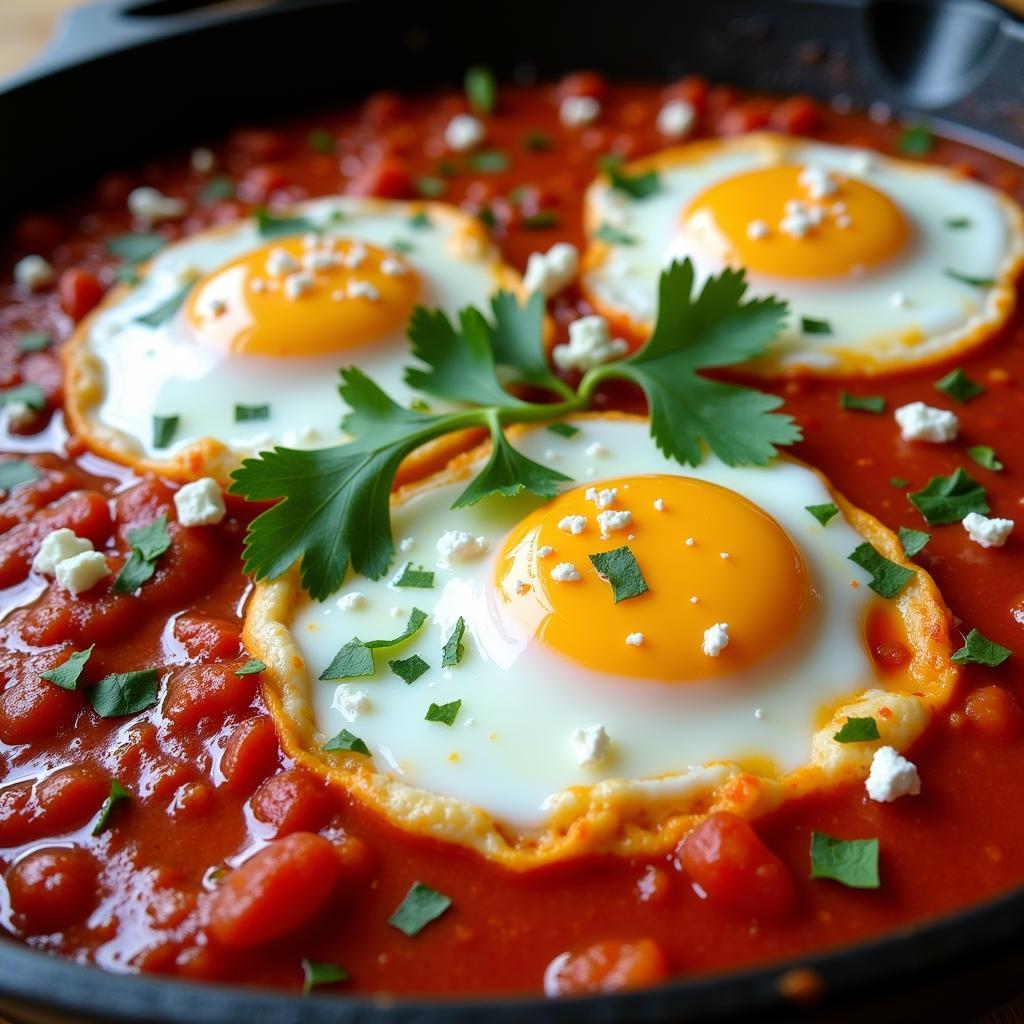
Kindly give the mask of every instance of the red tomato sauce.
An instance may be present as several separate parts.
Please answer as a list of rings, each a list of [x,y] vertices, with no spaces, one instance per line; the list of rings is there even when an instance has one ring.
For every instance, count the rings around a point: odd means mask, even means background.
[[[1024,540],[1015,536],[1004,549],[982,551],[959,526],[939,527],[917,561],[936,577],[963,633],[974,627],[1017,653],[996,670],[969,666],[951,710],[912,752],[923,781],[922,795],[885,805],[868,801],[859,785],[793,803],[751,827],[727,821],[706,828],[692,845],[655,861],[592,858],[516,876],[463,849],[408,837],[290,764],[281,753],[255,677],[235,675],[247,658],[238,635],[249,587],[239,560],[247,513],[240,507],[220,526],[183,529],[176,525],[171,484],[142,479],[89,454],[73,437],[64,445],[58,348],[21,352],[16,340],[25,331],[49,331],[59,345],[113,279],[103,239],[129,229],[125,196],[143,183],[192,201],[188,218],[159,228],[168,240],[245,215],[256,205],[284,206],[308,196],[344,192],[407,198],[426,187],[485,219],[507,259],[522,269],[529,254],[562,239],[581,244],[580,197],[602,155],[639,156],[663,147],[654,119],[665,98],[684,96],[698,111],[698,137],[767,127],[898,153],[899,126],[827,110],[807,100],[752,97],[691,78],[668,87],[614,86],[584,73],[553,87],[503,88],[485,147],[508,154],[508,168],[484,173],[444,151],[443,126],[466,106],[462,95],[373,96],[361,108],[273,128],[240,131],[213,146],[221,174],[236,184],[236,198],[210,198],[209,179],[181,155],[108,177],[66,207],[21,218],[0,258],[0,386],[36,383],[50,407],[0,447],[35,464],[42,478],[11,490],[0,504],[0,917],[8,934],[39,948],[112,969],[300,988],[303,959],[345,966],[350,978],[337,989],[404,993],[534,991],[561,992],[616,989],[818,951],[976,902],[1024,882],[1024,819],[1006,811],[1023,777]],[[934,395],[933,385],[953,364],[863,383],[797,379],[775,386],[806,433],[795,453],[824,471],[845,496],[892,526],[924,527],[905,494],[960,466],[986,486],[994,516],[1024,515],[1024,323],[1020,315],[996,339],[960,363],[986,394],[958,408],[963,440],[945,445],[901,443],[890,416],[839,410],[839,390],[886,395],[888,408]],[[39,539],[60,525],[127,554],[126,531],[162,513],[171,520],[172,546],[138,596],[109,594],[106,584],[71,601],[28,572]],[[160,702],[142,714],[102,720],[80,690],[64,691],[38,677],[90,643],[96,645],[83,679],[152,666],[160,669]],[[863,892],[808,878],[811,830],[839,837],[880,839],[882,888]],[[1022,198],[1021,172],[996,157],[938,139],[927,159],[953,166]],[[452,909],[414,938],[398,932],[387,920],[415,879],[451,897]],[[40,253],[57,267],[58,284],[35,295],[12,289],[10,267],[25,253]],[[571,131],[558,124],[558,96],[570,93],[600,96],[605,110],[599,124]],[[130,793],[98,836],[90,835],[113,777]],[[995,473],[973,464],[963,450],[974,443],[992,445],[1006,468]],[[590,311],[571,291],[551,303],[559,325]],[[728,864],[705,863],[719,849],[730,851]]]

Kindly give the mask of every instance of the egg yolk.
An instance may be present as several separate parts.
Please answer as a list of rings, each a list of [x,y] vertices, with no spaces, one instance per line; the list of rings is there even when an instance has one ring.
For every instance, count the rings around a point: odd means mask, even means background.
[[[270,356],[279,358],[326,355],[389,338],[402,338],[412,311],[420,296],[421,280],[415,271],[400,255],[357,241],[312,236],[278,240],[243,255],[201,279],[191,291],[184,312],[191,333],[201,343],[234,355]]]
[[[591,669],[613,675],[685,683],[729,675],[766,658],[793,638],[805,618],[812,594],[805,560],[780,524],[740,494],[704,481],[669,474],[614,479],[569,491],[530,514],[511,533],[498,560],[496,585],[504,610],[547,647]],[[589,556],[623,546],[630,550],[648,587],[647,592],[614,602],[612,584],[598,573]],[[723,623],[727,628],[728,644],[706,644],[705,632]],[[604,530],[597,516],[601,511],[621,514],[606,518]],[[564,579],[568,566],[578,573],[579,579]]]
[[[828,278],[860,273],[890,260],[905,250],[912,232],[903,212],[888,196],[863,181],[817,167],[779,165],[743,173],[717,183],[698,195],[682,213],[683,233],[698,246],[713,253],[725,266],[744,267],[753,272],[784,278]]]

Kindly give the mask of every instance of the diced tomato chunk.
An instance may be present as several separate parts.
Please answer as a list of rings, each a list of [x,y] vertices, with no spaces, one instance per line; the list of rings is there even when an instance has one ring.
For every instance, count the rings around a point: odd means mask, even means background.
[[[96,814],[109,792],[109,778],[90,766],[72,765],[57,771],[37,783],[30,780],[0,790],[0,846],[16,846],[48,836],[57,836],[82,827]]]
[[[231,135],[229,143],[232,148],[256,161],[266,161],[279,159],[286,155],[290,147],[289,137],[280,131],[253,129],[238,129]]]
[[[46,466],[46,457],[37,457],[30,460],[42,473],[38,480],[15,487],[0,504],[0,534],[5,533],[17,525],[30,519],[41,509],[51,504],[78,486],[78,482],[72,474]]]
[[[765,100],[750,99],[726,110],[718,121],[717,130],[718,134],[724,136],[734,136],[765,128],[769,125],[773,111],[773,105]]]
[[[362,116],[372,124],[377,125],[393,121],[402,116],[406,108],[405,100],[399,93],[388,91],[382,91],[371,95],[364,103],[362,109]]]
[[[697,75],[688,75],[664,90],[663,95],[666,100],[681,99],[691,104],[698,116],[703,115],[707,107],[708,97],[710,86],[706,79]]]
[[[225,787],[237,796],[248,796],[272,772],[277,768],[279,761],[279,749],[273,721],[269,716],[264,715],[241,722],[229,736],[220,764]]]
[[[285,187],[289,184],[289,179],[283,168],[276,164],[269,163],[258,165],[250,169],[244,176],[239,186],[240,194],[249,201],[258,202],[265,200],[271,193]]]
[[[589,993],[609,993],[648,987],[665,981],[669,974],[668,959],[660,944],[652,938],[643,937],[632,941],[602,941],[577,951],[563,953],[549,964],[544,976],[544,991],[550,997],[567,996]]]
[[[16,681],[8,684],[0,695],[0,742],[15,745],[36,742],[55,736],[71,726],[86,705],[82,691],[68,691],[40,678],[38,673],[28,670]]]
[[[239,663],[217,663],[181,666],[168,677],[162,713],[182,731],[191,732],[205,719],[221,720],[228,715],[242,713],[249,707],[258,687],[258,677],[235,675]]]
[[[781,917],[792,911],[796,900],[795,886],[787,868],[767,846],[747,821],[729,812],[719,812],[711,815],[686,837],[681,846],[680,861],[689,878],[699,886],[713,903],[734,912],[760,917]]]
[[[332,813],[333,803],[323,783],[302,768],[292,768],[272,776],[264,781],[250,799],[254,814],[257,819],[273,826],[275,838],[297,832],[316,831],[324,825]]]
[[[610,89],[607,79],[602,75],[593,71],[580,71],[568,74],[562,78],[557,87],[557,93],[559,100],[571,97],[589,97],[604,103],[608,97]]]
[[[347,184],[346,193],[350,195],[398,199],[409,198],[414,194],[412,178],[407,167],[396,159],[384,159],[368,165]]]
[[[323,907],[343,874],[343,865],[331,843],[317,834],[298,832],[274,841],[234,871],[214,894],[210,907],[209,927],[214,938],[225,946],[242,947],[260,944],[287,934],[308,920]]]
[[[209,617],[192,613],[179,615],[175,622],[173,630],[175,639],[181,644],[189,658],[203,661],[226,660],[238,656],[241,642],[239,626],[224,619]]]
[[[145,606],[133,596],[111,593],[109,587],[116,574],[116,568],[108,581],[103,581],[95,587],[71,599],[67,593],[59,588],[51,587],[27,614],[20,629],[22,639],[35,646],[49,646],[55,644],[68,643],[79,649],[98,643],[122,640],[142,617]],[[102,656],[98,651],[90,661],[90,670],[100,664]]]
[[[82,921],[96,905],[100,896],[97,885],[98,866],[90,853],[78,847],[68,848],[45,848],[32,852],[9,869],[6,879],[12,909],[22,930],[30,934],[49,934]]]
[[[965,706],[966,715],[975,729],[985,737],[1001,741],[1012,741],[1017,739],[1024,730],[1024,712],[1011,692],[995,684],[975,689],[967,699]]]
[[[104,293],[104,288],[94,274],[78,267],[65,270],[61,275],[58,282],[58,293],[63,311],[75,321],[81,320],[99,303]]]
[[[117,496],[114,501],[114,515],[118,525],[118,535],[126,542],[128,532],[138,527],[147,525],[155,520],[161,515],[166,515],[170,521],[176,519],[172,488],[155,478],[147,478]]]
[[[794,135],[809,135],[821,128],[822,118],[821,110],[815,100],[806,96],[793,96],[779,102],[772,111],[770,117],[770,124],[776,131]]]

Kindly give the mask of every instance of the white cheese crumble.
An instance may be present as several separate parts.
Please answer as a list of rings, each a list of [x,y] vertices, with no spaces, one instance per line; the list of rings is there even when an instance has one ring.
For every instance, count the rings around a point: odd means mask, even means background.
[[[110,570],[105,558],[101,553],[92,550],[82,552],[59,562],[55,569],[56,583],[74,595],[87,591],[109,574]]]
[[[585,530],[587,523],[587,518],[582,515],[569,515],[562,518],[557,525],[559,530],[570,535],[579,535]]]
[[[604,445],[599,442],[594,442],[585,449],[584,454],[589,458],[594,458],[603,456],[608,454],[608,450]]]
[[[809,196],[815,200],[821,200],[836,193],[839,187],[838,183],[828,169],[820,165],[807,165],[800,174],[798,179],[800,184],[805,188]]]
[[[340,712],[348,722],[352,722],[371,709],[372,703],[369,696],[365,691],[352,688],[350,684],[341,684],[336,689],[331,706]]]
[[[557,564],[550,573],[552,579],[558,582],[577,582],[582,579],[581,575],[572,562],[563,562]]]
[[[408,267],[401,261],[394,257],[388,256],[381,260],[380,266],[381,272],[387,276],[398,277],[404,276],[408,274]]]
[[[380,300],[380,292],[371,282],[362,280],[353,280],[348,283],[347,290],[347,294],[349,298],[359,299],[362,298],[370,301],[375,302]]]
[[[967,532],[970,540],[984,548],[1002,547],[1010,536],[1015,524],[1014,520],[1003,518],[990,518],[980,514],[971,512],[962,521],[962,525]]]
[[[264,270],[270,277],[281,277],[296,272],[300,269],[300,265],[288,251],[281,248],[273,248],[268,255]]]
[[[38,291],[52,283],[55,278],[55,271],[51,264],[40,255],[29,255],[24,257],[15,264],[13,272],[15,283],[32,291]]]
[[[215,168],[216,164],[215,154],[209,148],[203,147],[198,147],[192,151],[190,158],[190,163],[193,170],[201,174],[208,174]]]
[[[559,110],[559,117],[562,124],[568,128],[582,127],[593,123],[600,117],[602,110],[600,102],[595,98],[587,96],[569,96],[562,100]]]
[[[181,219],[187,213],[188,205],[183,199],[166,196],[155,188],[144,186],[135,189],[128,195],[127,206],[133,217],[150,224],[154,224],[164,221]]]
[[[227,512],[222,492],[216,481],[208,477],[204,477],[180,488],[174,495],[174,502],[180,524],[187,527],[213,525],[222,522]]]
[[[457,152],[467,152],[473,150],[483,142],[487,135],[486,126],[479,119],[469,114],[463,113],[454,116],[448,123],[445,129],[444,137],[446,146],[450,149]]]
[[[537,251],[529,256],[523,281],[524,289],[529,293],[539,292],[547,297],[557,294],[572,282],[576,275],[579,264],[579,253],[576,247],[570,243],[559,242],[555,244],[545,253]]]
[[[554,552],[554,548],[549,545],[545,545],[538,548],[537,553],[538,557],[543,558],[550,557]]]
[[[869,173],[874,169],[875,163],[873,156],[870,152],[864,151],[853,152],[849,158],[848,163],[849,170],[854,174],[865,175]]]
[[[601,724],[575,729],[570,736],[570,745],[574,756],[578,764],[582,767],[596,767],[604,761],[610,745],[610,739],[603,725]]]
[[[598,489],[593,487],[588,487],[585,493],[585,499],[592,502],[600,509],[605,509],[611,507],[614,503],[618,493],[617,488]]]
[[[401,552],[410,552],[415,546],[416,542],[413,537],[406,537],[401,539],[399,545]]]
[[[488,551],[490,547],[489,541],[483,536],[474,537],[466,531],[458,530],[448,530],[437,541],[436,547],[439,557],[439,562],[442,566],[471,561],[479,557]]]
[[[368,251],[362,243],[356,243],[347,251],[342,260],[344,266],[349,269],[359,269],[365,262],[368,256]]]
[[[771,234],[771,230],[766,222],[762,220],[753,220],[748,223],[746,231],[747,237],[754,240],[758,240],[766,238]]]
[[[625,643],[631,646],[639,646],[643,644],[644,640],[644,634],[641,632],[632,632],[626,636]]]
[[[661,107],[657,116],[656,125],[658,130],[664,137],[677,139],[684,137],[690,133],[696,120],[696,110],[691,103],[683,99],[675,99],[667,102]]]
[[[662,498],[658,498],[653,501],[653,506],[655,510],[660,512],[665,509],[665,503]]]
[[[878,802],[889,803],[905,795],[918,795],[921,790],[921,783],[916,766],[901,755],[892,746],[884,746],[876,750],[872,759],[870,771],[865,783],[865,788],[870,799]]]
[[[785,215],[779,223],[779,231],[801,240],[822,222],[823,214],[820,207],[810,206],[798,200],[791,200],[786,203],[785,210]]]
[[[620,531],[629,526],[632,521],[632,515],[630,511],[624,510],[606,510],[598,513],[597,519],[602,539],[608,539],[611,532]]]
[[[894,308],[900,309],[906,308],[911,304],[905,293],[901,292],[893,292],[889,298],[889,304]]]
[[[71,529],[61,528],[49,533],[44,538],[32,562],[32,570],[43,575],[54,576],[57,565],[62,561],[93,549],[92,542],[86,538],[77,537]]]
[[[305,271],[292,274],[285,278],[284,283],[284,293],[288,299],[295,300],[312,290],[315,286],[315,279]]]
[[[903,440],[910,441],[924,441],[934,443],[943,443],[955,440],[959,430],[959,420],[953,412],[929,406],[919,400],[897,408],[893,414],[900,429]]]
[[[358,610],[366,606],[367,602],[366,596],[363,592],[357,591],[352,591],[340,597],[336,603],[338,608],[343,611],[351,611]]]
[[[702,652],[709,657],[718,657],[723,650],[727,647],[729,642],[728,623],[716,623],[704,631],[702,646]]]
[[[569,342],[553,348],[552,357],[557,367],[562,370],[584,372],[625,354],[628,350],[628,343],[620,338],[611,339],[607,319],[597,315],[589,315],[571,322],[569,326]]]

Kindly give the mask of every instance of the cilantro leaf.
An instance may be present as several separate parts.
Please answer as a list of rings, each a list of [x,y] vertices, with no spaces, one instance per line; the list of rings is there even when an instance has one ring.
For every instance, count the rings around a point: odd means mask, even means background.
[[[520,307],[517,297],[509,291],[499,291],[490,299],[494,325],[489,325],[490,345],[496,364],[515,370],[514,380],[518,383],[526,383],[564,394],[572,393],[550,367],[543,345],[545,309],[545,299],[538,291],[531,294],[525,305]]]
[[[462,703],[461,699],[456,700],[442,705],[431,703],[425,715],[425,720],[431,722],[437,722],[449,727],[453,725],[456,719]]]
[[[0,463],[0,490],[8,491],[22,484],[34,482],[41,479],[41,473],[32,463],[21,459],[12,459]]]
[[[884,598],[891,599],[901,591],[915,574],[914,570],[906,568],[888,560],[868,542],[863,542],[847,558],[871,574],[872,578],[868,584],[870,588]]]
[[[452,903],[449,897],[431,888],[421,881],[415,881],[398,907],[388,919],[388,923],[409,937],[417,936],[427,925],[441,916],[448,910]]]
[[[22,353],[31,352],[42,351],[50,347],[53,340],[50,334],[44,331],[29,331],[20,335],[17,341],[17,350]]]
[[[145,262],[153,256],[165,245],[167,240],[160,233],[138,233],[132,232],[111,237],[106,240],[105,247],[108,253],[128,264],[133,265]]]
[[[944,220],[944,226],[950,230],[963,230],[972,226],[972,221],[966,217],[951,217]]]
[[[550,432],[567,439],[574,437],[579,432],[579,428],[562,421],[556,421],[546,426],[546,429]]]
[[[392,672],[409,685],[429,670],[430,665],[416,653],[407,658],[391,660],[388,665]]]
[[[904,553],[909,557],[913,557],[921,551],[928,543],[931,539],[931,535],[927,532],[900,526],[898,534]]]
[[[234,672],[234,676],[243,677],[261,673],[267,669],[267,665],[263,662],[257,659],[248,659],[247,662]]]
[[[620,159],[610,158],[602,161],[602,168],[608,177],[612,188],[635,199],[646,199],[660,190],[660,181],[658,173],[653,170],[635,175],[629,175],[620,168]]]
[[[612,585],[613,602],[617,603],[646,593],[649,589],[634,555],[627,545],[612,550],[590,555],[589,559],[599,574]]]
[[[699,369],[736,365],[761,354],[776,335],[785,319],[786,304],[770,297],[741,302],[747,284],[743,272],[728,269],[706,281],[699,295],[693,298],[694,269],[689,260],[674,264],[661,275],[656,328],[645,346],[628,358],[592,370],[595,378],[626,378],[642,387],[650,405],[651,433],[660,450],[684,464],[698,465],[702,458],[701,439],[727,464],[766,464],[777,452],[776,446],[794,443],[802,435],[791,417],[772,412],[783,404],[780,397],[698,376]]]
[[[443,178],[429,175],[424,175],[416,178],[414,182],[414,186],[418,195],[427,198],[439,198],[445,195],[448,187],[447,183]]]
[[[303,978],[302,995],[309,995],[313,988],[323,985],[333,984],[346,981],[350,975],[344,968],[338,964],[315,962],[303,957],[302,962]]]
[[[493,113],[497,102],[497,84],[494,76],[489,68],[481,66],[472,66],[466,70],[464,82],[465,95],[472,112],[479,115],[489,115]]]
[[[880,886],[878,866],[879,839],[843,840],[817,832],[812,832],[810,849],[811,869],[811,878],[831,879],[851,888],[874,889]]]
[[[919,123],[904,128],[898,144],[900,152],[905,155],[914,156],[927,156],[935,146],[935,139],[927,125]]]
[[[354,638],[342,647],[319,677],[319,681],[332,681],[348,678],[373,676],[375,668],[371,650],[399,646],[420,630],[427,617],[426,613],[417,608],[413,608],[406,626],[402,633],[391,639],[364,641]]]
[[[422,567],[416,568],[411,561],[405,563],[402,569],[392,582],[394,587],[429,589],[434,587],[435,573]]]
[[[997,472],[1004,468],[1004,464],[998,459],[994,450],[988,446],[980,445],[966,448],[967,455],[977,464],[989,470]]]
[[[872,717],[848,717],[846,721],[836,734],[832,738],[840,743],[867,742],[881,739],[876,720]]]
[[[558,227],[561,223],[561,219],[555,211],[543,209],[524,217],[521,225],[528,230],[541,230]]]
[[[955,662],[964,664],[974,663],[992,667],[997,667],[1007,660],[1014,652],[983,636],[978,630],[972,629],[965,638],[964,645],[950,657]]]
[[[46,397],[40,386],[34,383],[28,383],[0,389],[0,407],[16,402],[21,402],[33,410],[40,411],[45,410],[47,402]]]
[[[464,618],[460,616],[442,650],[442,668],[450,668],[459,664],[464,654],[464,646],[462,642],[465,632],[465,623]]]
[[[466,160],[467,168],[480,173],[499,173],[509,168],[510,161],[508,155],[502,150],[484,150],[469,155]]]
[[[155,705],[158,699],[159,677],[156,669],[141,670],[109,675],[100,680],[88,693],[88,698],[96,713],[104,718],[125,716],[143,711]]]
[[[909,481],[901,477],[891,477],[889,482],[891,486],[898,489],[902,489],[909,486]]]
[[[271,408],[269,404],[252,405],[234,404],[234,421],[239,422],[258,421],[269,420],[271,413]]]
[[[809,512],[822,526],[826,526],[839,512],[838,506],[833,503],[825,503],[821,504],[805,506],[805,510]]]
[[[808,335],[825,334],[832,334],[832,327],[830,321],[803,317],[801,320],[801,328],[803,333]]]
[[[633,236],[627,234],[607,223],[602,223],[594,234],[595,238],[606,242],[612,245],[618,245],[631,246],[637,244],[637,239]]]
[[[114,582],[112,589],[114,593],[133,593],[154,575],[157,561],[170,547],[171,539],[167,529],[167,514],[162,514],[157,520],[128,532],[127,539],[131,547],[130,554]]]
[[[522,143],[524,149],[530,152],[545,152],[550,150],[553,145],[553,141],[550,135],[536,130],[531,130],[526,133],[523,138]]]
[[[172,442],[180,424],[180,417],[176,415],[165,416],[153,415],[153,447],[159,449],[167,448]]]
[[[148,313],[135,317],[135,321],[154,328],[161,326],[172,318],[184,303],[195,282],[190,279],[181,285],[179,289],[164,301],[151,309]]]
[[[72,652],[68,659],[60,665],[46,672],[41,673],[41,678],[63,689],[71,691],[75,690],[84,668],[94,650],[95,644],[84,650]]]
[[[967,285],[978,288],[983,288],[990,287],[995,284],[995,280],[990,277],[980,277],[961,272],[953,268],[945,267],[943,272],[948,278]]]
[[[100,836],[107,828],[112,813],[117,806],[124,802],[130,802],[130,795],[124,788],[117,779],[112,779],[109,795],[102,804],[95,824],[91,832],[92,837]]]
[[[364,741],[346,729],[342,730],[320,748],[325,751],[341,751],[357,753],[366,756],[370,756],[370,750]]]
[[[935,389],[947,395],[962,404],[966,403],[985,392],[985,388],[973,380],[960,368],[956,368],[934,384]]]
[[[253,214],[260,237],[267,239],[277,238],[319,232],[318,227],[310,220],[302,216],[285,216],[272,214],[263,208],[259,208]]]
[[[493,494],[512,496],[526,490],[542,498],[552,498],[559,492],[561,484],[571,480],[566,475],[534,461],[523,455],[509,443],[500,429],[493,429],[491,453],[485,466],[458,497],[452,507],[457,508],[470,506]]]
[[[933,476],[923,489],[908,495],[910,501],[930,525],[940,525],[959,522],[969,513],[974,512],[985,515],[990,511],[985,489],[965,473],[960,467],[947,477]]]
[[[844,390],[840,392],[839,405],[841,409],[867,412],[875,414],[880,414],[884,412],[887,404],[884,396],[863,396],[851,395]]]

